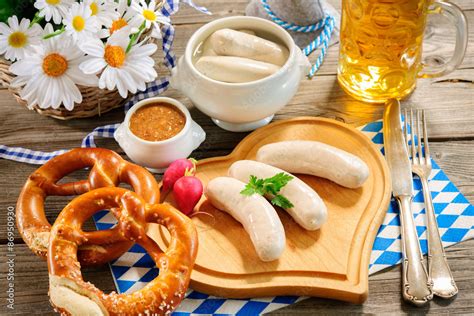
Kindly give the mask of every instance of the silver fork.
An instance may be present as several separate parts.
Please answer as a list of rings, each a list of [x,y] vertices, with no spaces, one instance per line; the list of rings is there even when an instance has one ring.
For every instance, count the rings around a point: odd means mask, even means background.
[[[443,298],[450,298],[454,296],[459,292],[448,264],[447,259],[442,244],[435,215],[431,194],[429,190],[428,181],[432,168],[428,140],[425,110],[421,111],[422,120],[421,118],[422,131],[420,128],[420,110],[415,110],[415,116],[413,109],[409,110],[405,109],[405,138],[409,155],[412,159],[412,172],[420,177],[422,184],[427,222],[428,260],[428,272],[433,284],[433,294]],[[408,120],[411,127],[411,144],[408,143]],[[418,141],[415,146],[415,135],[418,135]],[[421,139],[423,139],[424,155],[422,148]]]

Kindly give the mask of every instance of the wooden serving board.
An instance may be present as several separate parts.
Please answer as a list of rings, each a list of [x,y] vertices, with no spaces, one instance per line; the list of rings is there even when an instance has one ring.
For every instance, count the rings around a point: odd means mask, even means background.
[[[303,229],[282,209],[277,210],[286,231],[286,248],[280,259],[272,262],[262,262],[258,257],[249,237],[241,225],[229,215],[216,209],[203,197],[196,210],[212,214],[193,216],[199,235],[199,248],[197,258],[191,278],[191,287],[196,290],[216,296],[235,298],[281,295],[295,295],[324,297],[359,303],[364,301],[368,294],[368,267],[373,241],[382,222],[390,200],[391,184],[388,168],[383,156],[365,135],[348,125],[324,118],[302,117],[273,123],[252,133],[243,140],[230,155],[202,160],[198,162],[197,175],[205,184],[215,177],[227,175],[227,169],[235,160],[254,159],[257,151],[262,145],[285,140],[312,140],[324,142],[359,156],[367,163],[370,169],[370,176],[362,188],[348,189],[324,179],[312,176],[297,175],[316,190],[328,207],[328,220],[320,230],[311,232]],[[166,233],[161,231],[152,237],[166,243]]]

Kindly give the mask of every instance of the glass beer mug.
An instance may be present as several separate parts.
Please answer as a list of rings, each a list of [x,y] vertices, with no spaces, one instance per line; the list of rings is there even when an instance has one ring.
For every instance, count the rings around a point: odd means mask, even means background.
[[[452,71],[462,62],[467,45],[467,25],[465,17],[460,9],[451,3],[431,0],[343,0],[340,37],[340,50],[338,70],[338,80],[342,88],[350,95],[360,100],[368,102],[384,102],[391,98],[401,99],[413,91],[418,77],[434,77],[443,75]],[[422,42],[428,13],[438,13],[447,16],[456,26],[456,42],[454,54],[450,60],[441,66],[432,67],[425,66],[422,62]]]

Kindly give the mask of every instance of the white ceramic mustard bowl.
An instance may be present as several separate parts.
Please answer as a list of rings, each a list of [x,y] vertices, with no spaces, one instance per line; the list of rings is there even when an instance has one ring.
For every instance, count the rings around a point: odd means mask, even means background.
[[[193,121],[187,108],[180,102],[174,99],[166,97],[153,97],[141,101],[137,103],[128,111],[124,120],[115,132],[114,137],[120,146],[131,160],[155,172],[159,172],[175,160],[188,157],[206,138],[206,133],[197,123]],[[185,117],[186,121],[182,130],[174,136],[168,139],[161,141],[148,141],[140,138],[131,132],[129,126],[132,115],[140,108],[153,103],[166,103],[176,107]]]

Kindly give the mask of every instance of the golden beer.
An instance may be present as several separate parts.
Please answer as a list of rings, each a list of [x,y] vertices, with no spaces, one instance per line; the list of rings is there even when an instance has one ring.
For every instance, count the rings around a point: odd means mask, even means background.
[[[340,53],[338,69],[338,80],[343,89],[349,94],[358,99],[369,102],[383,102],[391,98],[400,99],[412,92],[423,68],[422,59],[422,41],[429,9],[439,8],[439,14],[447,10],[456,11],[456,16],[463,18],[462,12],[456,7],[449,3],[435,2],[431,0],[343,0],[340,37]],[[457,49],[463,49],[461,56],[458,51],[443,69],[422,75],[428,77],[441,75],[453,70],[462,60],[467,42],[467,26],[463,25],[462,21],[457,21],[458,31]]]

